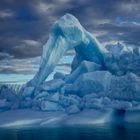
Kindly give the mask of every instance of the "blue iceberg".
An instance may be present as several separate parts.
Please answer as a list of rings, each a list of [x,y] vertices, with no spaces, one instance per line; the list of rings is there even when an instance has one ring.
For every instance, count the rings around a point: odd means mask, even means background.
[[[46,113],[44,120],[44,115],[39,115],[41,121],[37,121],[41,125],[55,123],[63,123],[64,118],[66,124],[76,124],[101,123],[113,120],[113,118],[117,113],[116,118],[120,112],[124,112],[122,120],[130,122],[140,122],[140,120],[136,115],[140,116],[140,50],[136,48],[119,43],[115,45],[110,44],[105,46],[101,45],[98,41],[92,34],[85,30],[78,20],[72,14],[66,14],[57,21],[54,24],[51,30],[48,41],[43,47],[43,52],[38,72],[35,74],[34,78],[21,87],[15,89],[8,86],[0,86],[0,111],[4,114],[1,116],[6,116],[5,110],[9,110],[9,112],[13,112],[15,109],[19,111],[17,115],[23,114],[25,108],[29,110],[38,116],[38,113],[42,114]],[[66,75],[62,73],[56,73],[51,81],[46,81],[49,75],[53,72],[59,61],[67,51],[72,49],[75,49],[75,55],[71,65],[71,70],[70,74]],[[48,115],[49,112],[53,115]],[[31,117],[30,119],[36,119]]]

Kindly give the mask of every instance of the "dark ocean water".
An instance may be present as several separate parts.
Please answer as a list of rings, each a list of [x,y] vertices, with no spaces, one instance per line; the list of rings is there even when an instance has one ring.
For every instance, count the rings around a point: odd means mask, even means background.
[[[46,127],[38,128],[32,127],[20,128],[0,129],[0,140],[140,140],[140,124],[131,124],[119,125],[115,125],[103,124],[105,125],[79,126],[68,126],[58,127],[54,127],[44,128]]]

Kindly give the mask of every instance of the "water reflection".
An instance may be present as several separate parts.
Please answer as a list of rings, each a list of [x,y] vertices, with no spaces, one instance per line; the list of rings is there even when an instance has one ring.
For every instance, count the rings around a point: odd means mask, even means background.
[[[34,128],[30,127],[21,129],[14,128],[8,129],[0,129],[0,140],[86,140],[84,139],[88,140],[92,139],[93,140],[140,140],[140,125],[138,124],[115,124],[109,125],[111,124],[103,124],[105,125],[79,126],[71,126],[55,127],[47,128],[43,127],[39,128],[35,127]]]

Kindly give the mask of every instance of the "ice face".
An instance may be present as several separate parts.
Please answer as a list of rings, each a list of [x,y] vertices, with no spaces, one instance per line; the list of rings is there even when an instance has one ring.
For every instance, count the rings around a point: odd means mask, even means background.
[[[60,89],[65,83],[63,80],[59,79],[54,79],[47,82],[45,82],[41,85],[41,89],[44,91],[47,91],[54,92]]]
[[[132,72],[138,75],[140,75],[140,66],[139,68],[140,62],[140,52],[139,48],[127,47],[126,46],[126,45],[118,43],[119,44],[114,45],[110,45],[106,46],[106,47],[108,51],[108,52],[104,54],[105,63],[108,71],[110,71],[112,74],[120,76],[118,75],[124,75],[128,72]]]
[[[0,99],[6,99],[8,101],[14,101],[16,99],[16,95],[14,93],[8,86],[4,85],[0,87]]]
[[[51,112],[56,111],[63,111],[64,109],[58,104],[54,102],[48,101],[45,101],[41,102],[41,110],[44,111],[53,111]]]
[[[131,101],[133,100],[140,101],[140,77],[139,77],[136,75],[132,73],[128,73],[124,76],[118,76],[120,77],[115,76],[112,76],[110,87],[110,88],[107,94],[111,99],[115,99],[122,100]]]
[[[91,72],[99,70],[101,70],[101,65],[97,64],[93,62],[87,61],[83,60],[85,61],[82,61],[76,69],[69,75],[65,78],[65,81],[68,83],[73,83],[80,75],[84,73]]]
[[[112,74],[107,71],[94,71],[96,72],[91,72],[83,74],[82,73],[76,81],[75,81],[73,85],[71,85],[71,95],[74,91],[74,93],[81,97],[87,94],[90,94],[95,92],[96,93],[104,92],[105,93],[107,92],[110,85]]]

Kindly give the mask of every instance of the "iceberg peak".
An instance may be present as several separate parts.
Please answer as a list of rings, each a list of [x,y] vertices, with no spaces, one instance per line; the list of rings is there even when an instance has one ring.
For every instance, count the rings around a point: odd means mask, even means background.
[[[74,67],[78,67],[79,63],[84,60],[94,62],[98,64],[102,64],[103,66],[104,61],[103,56],[103,52],[100,50],[101,46],[99,42],[88,32],[84,29],[76,17],[70,14],[66,14],[57,21],[54,24],[52,28],[51,33],[47,42],[43,47],[43,53],[41,62],[40,67],[37,73],[34,77],[27,85],[32,86],[38,86],[45,81],[45,80],[53,70],[58,63],[61,58],[64,54],[64,53],[70,49],[75,49],[77,55],[76,56],[75,61],[79,61],[77,66]],[[78,59],[81,58],[83,59]]]

